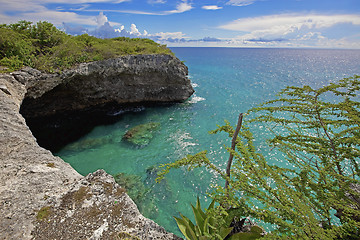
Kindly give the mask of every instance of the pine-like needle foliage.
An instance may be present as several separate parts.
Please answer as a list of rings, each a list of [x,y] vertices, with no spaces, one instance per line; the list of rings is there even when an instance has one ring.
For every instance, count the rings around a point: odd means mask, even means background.
[[[235,160],[232,166],[230,179],[227,177],[223,169],[219,169],[209,161],[204,152],[163,166],[165,172],[171,168],[190,165],[190,169],[202,166],[215,170],[220,176],[229,181],[229,189],[218,185],[211,195],[224,209],[235,208],[241,217],[251,217],[259,221],[272,224],[275,229],[266,238],[277,239],[359,239],[360,233],[360,104],[360,75],[341,80],[337,83],[314,89],[308,86],[300,87],[288,87],[280,92],[277,99],[267,102],[256,108],[251,109],[247,116],[248,120],[245,127],[241,130],[236,145],[236,150],[226,149],[233,154]],[[281,167],[273,163],[269,163],[263,154],[258,152],[252,133],[249,129],[255,125],[264,125],[274,136],[267,140],[273,150],[282,152],[288,167]],[[234,133],[233,127],[227,121],[224,126],[220,126],[212,133],[227,132],[231,138]]]

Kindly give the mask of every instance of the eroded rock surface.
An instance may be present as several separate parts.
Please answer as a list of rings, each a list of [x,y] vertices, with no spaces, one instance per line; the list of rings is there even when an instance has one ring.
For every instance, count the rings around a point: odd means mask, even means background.
[[[44,207],[41,212],[37,215],[37,220],[33,235],[35,239],[58,239],[60,235],[62,239],[166,239],[181,239],[170,233],[168,233],[161,227],[154,222],[142,216],[134,203],[120,186],[116,184],[113,178],[102,170],[99,170],[72,184],[70,190],[56,202]]]
[[[20,105],[26,91],[25,86],[17,81],[10,75],[0,75],[0,85],[5,86],[8,92],[0,91],[0,156],[0,239],[30,239],[36,212],[46,203],[45,198],[51,198],[56,199],[69,190],[69,185],[82,178],[81,176],[65,162],[59,158],[55,157],[48,151],[39,147],[29,128],[27,126],[24,119],[19,112]]]
[[[112,103],[120,104],[162,102],[177,102],[186,100],[192,95],[194,91],[191,85],[190,81],[187,77],[188,71],[187,67],[175,57],[168,55],[137,55],[133,56],[124,56],[119,58],[81,64],[73,69],[67,70],[60,74],[43,74],[35,70],[28,68],[13,74],[18,80],[26,85],[28,90],[22,108],[22,114],[26,117],[46,116],[67,111],[76,110],[83,110],[92,107]]]
[[[102,63],[82,65],[72,72],[65,72],[61,75],[49,74],[44,74],[30,68],[11,74],[0,74],[0,235],[0,239],[114,239],[118,238],[139,239],[178,239],[175,235],[169,233],[152,221],[143,217],[133,202],[115,182],[111,176],[102,171],[84,177],[79,174],[68,164],[58,157],[53,156],[51,152],[40,147],[19,111],[24,98],[33,99],[33,103],[42,102],[34,108],[29,110],[28,114],[49,114],[49,108],[53,111],[61,111],[69,106],[73,110],[89,107],[108,101],[126,101],[131,91],[134,95],[133,101],[142,101],[142,96],[147,96],[149,100],[154,101],[170,100],[179,101],[191,95],[192,89],[185,90],[186,94],[177,94],[178,90],[183,88],[184,82],[189,81],[184,75],[187,71],[186,67],[181,65],[177,74],[181,77],[167,86],[161,87],[161,81],[155,79],[154,86],[159,91],[151,92],[137,90],[143,85],[150,87],[153,76],[158,75],[171,82],[174,76],[170,66],[173,61],[179,61],[169,56],[139,56],[124,62],[127,57]],[[128,76],[128,82],[115,83],[115,78],[122,63],[126,65],[119,75]],[[168,92],[169,96],[176,93],[178,97],[174,98],[169,97],[156,99],[157,94]],[[137,65],[141,63],[149,68],[144,73]],[[142,83],[139,76],[150,76]],[[65,97],[77,93],[71,101]],[[110,84],[105,90],[101,81],[107,81],[105,85]],[[168,59],[169,66],[160,59]],[[86,77],[91,77],[94,82],[88,81]],[[154,70],[155,65],[163,71]],[[125,90],[121,90],[120,85],[124,86]],[[46,104],[47,110],[42,109]]]

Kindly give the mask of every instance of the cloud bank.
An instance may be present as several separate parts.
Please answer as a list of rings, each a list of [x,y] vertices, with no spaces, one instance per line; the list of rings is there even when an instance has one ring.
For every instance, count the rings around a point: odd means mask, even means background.
[[[166,32],[150,33],[146,30],[140,31],[136,24],[132,23],[128,31],[124,25],[115,26],[117,27],[112,26],[107,17],[103,12],[100,12],[98,16],[95,18],[98,25],[94,30],[89,30],[79,26],[72,26],[66,23],[63,23],[63,29],[66,33],[74,35],[80,35],[85,33],[99,38],[129,37],[132,38],[148,38],[157,42],[161,44],[193,44],[206,43],[206,44],[223,42],[223,40],[217,38],[211,37],[206,37],[199,39],[191,39],[185,34],[181,32]]]
[[[327,30],[341,25],[344,29],[352,27],[360,27],[360,15],[342,14],[335,15],[313,14],[280,14],[249,18],[241,18],[220,26],[218,28],[240,33],[233,41],[241,42],[246,44],[250,42],[265,43],[277,42],[283,44],[285,43],[290,46],[296,46],[308,43],[309,46],[322,46],[326,41],[330,43],[330,39],[326,36]],[[351,41],[344,36],[343,39],[338,39],[336,44],[339,48],[341,40],[343,43]],[[333,45],[336,42],[332,41]]]

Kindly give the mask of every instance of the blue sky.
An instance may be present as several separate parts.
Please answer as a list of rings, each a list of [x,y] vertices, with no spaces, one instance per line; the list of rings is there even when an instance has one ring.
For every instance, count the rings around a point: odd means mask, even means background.
[[[15,22],[19,20],[38,21],[48,21],[72,34],[80,34],[85,32],[90,34],[107,37],[119,36],[142,37],[147,37],[169,46],[213,46],[236,47],[304,47],[329,48],[347,48],[360,49],[360,0],[57,0],[53,1],[43,0],[0,0],[0,23],[7,23]]]

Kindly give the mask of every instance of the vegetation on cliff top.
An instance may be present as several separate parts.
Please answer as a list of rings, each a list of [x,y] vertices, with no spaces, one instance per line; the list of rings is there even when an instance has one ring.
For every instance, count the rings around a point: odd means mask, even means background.
[[[29,66],[47,72],[54,72],[69,68],[79,63],[88,62],[107,59],[125,55],[142,54],[173,54],[165,45],[161,45],[149,39],[137,38],[129,38],[121,37],[109,39],[101,39],[84,34],[79,36],[72,36],[65,33],[56,28],[53,24],[45,21],[34,24],[27,21],[19,21],[18,23],[12,24],[4,24],[0,25],[0,72],[8,72],[20,69],[24,66]]]

